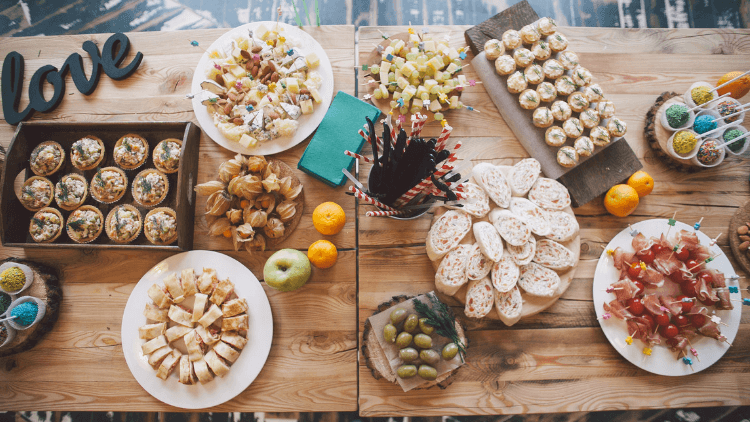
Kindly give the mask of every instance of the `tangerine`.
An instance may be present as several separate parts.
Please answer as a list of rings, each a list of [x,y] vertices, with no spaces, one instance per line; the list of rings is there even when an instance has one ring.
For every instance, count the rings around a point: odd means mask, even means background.
[[[604,201],[604,205],[607,211],[613,215],[620,217],[624,217],[630,214],[635,210],[639,203],[639,198],[638,193],[635,188],[625,184],[619,184],[612,187],[605,196]]]
[[[639,197],[644,197],[651,193],[654,187],[654,181],[652,177],[644,171],[640,170],[635,173],[628,178],[627,184],[635,189]]]
[[[323,235],[334,235],[340,232],[344,226],[346,221],[346,216],[344,211],[341,206],[333,202],[324,202],[316,207],[312,215],[314,227]]]
[[[717,90],[719,96],[729,92],[731,97],[737,99],[741,98],[750,92],[750,75],[747,75]],[[735,72],[730,72],[721,77],[717,83],[717,87],[741,75],[744,72],[734,71]]]
[[[319,240],[311,244],[308,250],[308,258],[312,264],[318,268],[324,269],[329,268],[335,264],[337,260],[337,249],[334,244],[327,240]]]

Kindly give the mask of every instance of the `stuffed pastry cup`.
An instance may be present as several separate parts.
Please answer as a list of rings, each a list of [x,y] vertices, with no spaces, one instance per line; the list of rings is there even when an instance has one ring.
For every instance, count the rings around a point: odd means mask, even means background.
[[[122,198],[127,190],[128,180],[126,174],[122,169],[115,167],[106,167],[99,170],[92,179],[90,186],[90,192],[92,197],[99,202],[109,204],[116,202]]]
[[[182,141],[174,138],[169,138],[160,142],[153,150],[153,158],[154,166],[163,173],[169,174],[177,172],[179,169],[179,164],[181,155]]]
[[[147,214],[144,220],[143,229],[147,239],[152,243],[156,245],[168,245],[175,242],[178,236],[177,229],[177,222],[176,213],[173,209],[166,207],[160,207],[152,210]]]
[[[72,212],[68,218],[66,228],[68,235],[74,242],[82,244],[89,243],[97,239],[103,230],[104,224],[104,218],[100,210],[95,207],[88,205],[84,205]]]
[[[126,244],[131,242],[137,238],[142,228],[142,220],[140,212],[136,208],[131,205],[120,205],[111,210],[106,219],[105,224],[105,231],[108,237],[116,243],[122,244]]]
[[[58,171],[63,165],[65,157],[65,152],[59,143],[52,141],[48,141],[42,143],[35,147],[30,156],[30,169],[38,176],[48,176]]]
[[[86,170],[92,170],[101,164],[105,157],[105,148],[101,139],[92,135],[88,135],[73,143],[70,154],[71,154],[71,162],[75,168],[85,171]]]
[[[149,150],[148,142],[142,136],[135,134],[126,134],[117,141],[114,148],[113,155],[115,163],[122,168],[128,170],[133,170],[139,168],[147,161]]]
[[[82,176],[76,173],[72,173],[62,177],[62,179],[55,185],[55,201],[59,207],[67,211],[71,211],[82,205],[85,201],[88,194],[88,185],[86,179]]]
[[[167,176],[158,170],[154,169],[146,169],[138,174],[133,180],[132,189],[132,194],[135,201],[140,205],[147,207],[152,207],[157,205],[163,201],[166,197],[169,189],[169,184]]]
[[[50,205],[54,195],[54,185],[46,178],[38,176],[32,176],[23,183],[19,199],[23,206],[30,211],[36,212]]]
[[[29,232],[33,240],[38,243],[50,243],[55,241],[60,235],[62,231],[64,219],[59,210],[49,207],[45,207],[40,210],[32,217],[29,228]]]

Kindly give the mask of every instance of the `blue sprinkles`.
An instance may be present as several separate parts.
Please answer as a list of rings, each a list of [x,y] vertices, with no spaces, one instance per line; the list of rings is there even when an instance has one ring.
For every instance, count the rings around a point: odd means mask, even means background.
[[[714,117],[709,115],[704,115],[696,118],[694,124],[693,130],[699,134],[702,134],[717,128],[718,126],[718,122],[713,122]]]
[[[31,325],[37,317],[38,311],[38,306],[35,302],[31,301],[22,303],[14,307],[11,312],[11,316],[16,317],[16,321],[19,325],[26,326]]]

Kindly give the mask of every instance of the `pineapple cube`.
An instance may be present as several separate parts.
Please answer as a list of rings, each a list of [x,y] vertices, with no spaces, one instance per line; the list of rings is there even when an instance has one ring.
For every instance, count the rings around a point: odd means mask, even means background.
[[[435,52],[436,50],[436,46],[434,41],[425,41],[424,44],[424,48],[426,52]]]
[[[405,42],[402,40],[398,40],[393,47],[394,47],[394,51],[396,54],[400,53],[404,46],[405,46]]]
[[[237,78],[241,78],[247,75],[247,70],[240,66],[233,66],[230,68],[230,72]]]
[[[268,36],[270,31],[268,30],[264,24],[259,24],[256,28],[253,34],[262,40],[265,40],[267,36]]]
[[[409,37],[409,41],[417,43],[421,41],[418,35],[416,33],[414,34],[410,34]]]
[[[432,90],[432,88],[439,84],[437,82],[437,81],[433,79],[429,79],[424,82],[424,86],[425,88],[428,92]]]
[[[258,142],[254,137],[248,135],[248,134],[244,134],[240,137],[239,144],[242,146],[246,148],[252,148],[256,146]]]
[[[434,73],[434,71],[441,70],[445,67],[445,63],[439,58],[438,57],[434,57],[427,62],[427,67],[432,69]]]
[[[249,48],[249,40],[246,38],[242,37],[238,37],[235,41],[240,49],[248,50]]]
[[[428,58],[426,55],[422,54],[417,57],[417,63],[421,64],[425,64],[428,60]]]
[[[405,63],[405,59],[401,57],[397,57],[394,59],[394,63],[397,69],[400,69]]]
[[[230,72],[223,74],[223,78],[225,87],[230,88],[233,86],[237,78]]]
[[[397,91],[393,93],[393,96],[392,96],[394,100],[399,100],[397,99],[401,98],[402,93]]]
[[[409,86],[409,82],[406,78],[402,77],[401,77],[397,79],[397,81],[399,88],[403,90],[404,89],[408,86]]]
[[[412,63],[413,62],[407,62],[400,69],[401,73],[407,77],[411,77],[411,76],[416,70],[416,69]]]
[[[380,67],[380,73],[379,71],[380,76],[380,80],[383,82],[387,82],[388,80],[388,75],[390,68],[390,63],[386,61],[382,61]]]
[[[454,63],[450,63],[446,69],[446,72],[450,73],[448,74],[452,74],[454,73],[458,70],[458,66]]]
[[[417,97],[423,98],[423,94],[429,94],[427,89],[422,85],[421,85],[417,88],[416,95]]]
[[[314,110],[313,105],[313,103],[311,99],[307,99],[300,102],[300,106],[302,114],[306,115],[308,114],[312,114]]]
[[[468,85],[467,80],[465,75],[458,75],[458,85],[462,86],[466,86]]]
[[[459,54],[457,50],[454,48],[449,48],[448,51],[447,56],[452,60],[458,59],[459,58]]]
[[[450,102],[450,109],[458,109],[459,107],[459,97],[457,96],[452,96],[449,98]]]
[[[321,103],[322,101],[322,97],[317,89],[311,87],[307,89],[310,91],[312,99],[317,103]]]
[[[418,55],[418,51],[413,51],[411,52],[406,54],[406,58],[407,62],[412,62],[416,61],[419,54]]]
[[[418,63],[417,68],[418,72],[423,73],[425,73],[427,69],[427,65],[423,63]]]
[[[392,55],[394,51],[394,50],[392,46],[389,46],[384,50],[383,55],[384,58],[388,56],[390,54]]]
[[[429,110],[433,112],[433,113],[436,112],[442,108],[442,105],[436,100],[434,100],[430,103]]]
[[[288,91],[293,93],[295,94],[299,93],[299,82],[297,78],[286,78],[285,80],[286,86]]]
[[[320,59],[313,51],[305,56],[305,60],[309,68],[314,68],[320,65]]]
[[[415,86],[413,85],[408,85],[403,91],[402,95],[405,100],[406,101],[410,101],[416,94],[417,90]]]

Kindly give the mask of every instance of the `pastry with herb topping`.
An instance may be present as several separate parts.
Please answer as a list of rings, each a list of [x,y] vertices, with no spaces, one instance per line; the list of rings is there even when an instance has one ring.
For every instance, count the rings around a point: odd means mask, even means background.
[[[105,156],[105,148],[102,140],[95,136],[89,135],[74,142],[71,148],[71,162],[76,169],[83,170],[91,170],[97,167],[103,160]]]
[[[68,218],[66,226],[68,235],[75,243],[89,243],[98,238],[102,231],[104,226],[104,218],[100,210],[95,207],[88,205],[84,205],[72,212]]]
[[[147,207],[155,206],[162,202],[168,193],[169,183],[166,175],[155,169],[148,169],[139,173],[134,179],[132,187],[132,194],[135,201],[140,205]]]
[[[116,164],[121,167],[127,170],[133,170],[138,168],[144,164],[148,157],[149,148],[148,143],[143,137],[135,134],[126,134],[118,140],[114,147],[113,156]]]
[[[142,226],[141,214],[136,208],[131,205],[121,205],[114,208],[107,217],[105,224],[105,230],[108,237],[115,242],[123,244],[131,242],[137,238],[140,233]]]
[[[150,242],[157,245],[168,245],[176,241],[178,236],[177,231],[176,212],[170,208],[165,207],[161,207],[152,210],[146,215],[144,225],[144,233]]]
[[[88,194],[88,184],[84,177],[78,174],[72,173],[62,177],[62,179],[55,185],[55,200],[59,207],[67,211],[71,211],[77,208],[84,203]]]
[[[110,204],[120,200],[124,195],[127,188],[127,177],[123,170],[116,167],[106,167],[99,169],[92,179],[90,186],[90,191],[93,198],[102,203]]]
[[[52,201],[54,192],[54,185],[46,178],[38,176],[33,176],[24,182],[19,199],[23,206],[30,211],[38,211],[41,209],[50,205]]]
[[[29,228],[29,232],[33,240],[38,243],[50,243],[57,239],[62,232],[63,218],[60,212],[53,208],[46,207],[41,209],[32,217]]]
[[[168,174],[177,172],[179,169],[179,165],[181,153],[182,141],[174,138],[169,138],[162,141],[154,148],[153,155],[153,161],[156,168],[162,172]]]
[[[61,168],[65,158],[65,153],[62,147],[56,142],[52,141],[48,141],[42,143],[35,147],[30,156],[30,169],[38,176],[48,176],[56,172]]]

